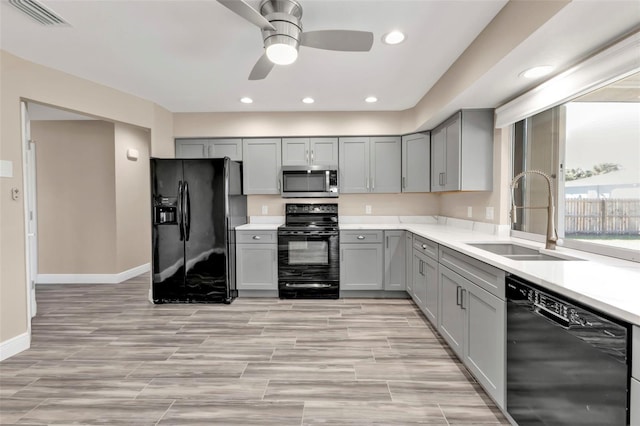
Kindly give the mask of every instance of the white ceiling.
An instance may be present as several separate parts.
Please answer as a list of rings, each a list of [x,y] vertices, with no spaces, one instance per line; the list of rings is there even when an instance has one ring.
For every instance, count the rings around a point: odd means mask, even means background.
[[[140,0],[118,1],[101,0],[87,1],[47,0],[41,1],[70,23],[71,27],[49,28],[33,22],[2,0],[0,43],[2,49],[28,60],[106,85],[154,102],[174,112],[267,111],[396,111],[411,108],[423,97],[505,4],[507,0],[340,0],[300,0],[304,10],[302,21],[305,30],[348,29],[373,31],[375,39],[371,52],[359,53],[326,51],[302,47],[298,61],[291,66],[275,68],[265,80],[248,81],[247,76],[263,49],[259,29],[231,12],[214,0],[186,1]],[[449,106],[452,110],[465,107],[494,107],[538,83],[520,79],[517,74],[531,65],[552,64],[563,69],[640,25],[640,1],[574,0],[466,90]],[[408,39],[399,46],[383,45],[380,40],[383,34],[397,28],[406,32]],[[377,104],[367,104],[362,100],[371,94],[380,98]],[[239,99],[248,95],[256,101],[250,105],[240,104]],[[300,102],[304,96],[315,97],[316,103],[309,105]],[[250,4],[257,8],[260,0],[250,0]]]

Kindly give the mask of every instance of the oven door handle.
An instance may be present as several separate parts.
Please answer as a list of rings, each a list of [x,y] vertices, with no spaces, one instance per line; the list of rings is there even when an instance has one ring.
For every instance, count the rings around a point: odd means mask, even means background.
[[[285,287],[292,288],[327,288],[331,287],[331,284],[323,283],[287,283],[286,282]]]

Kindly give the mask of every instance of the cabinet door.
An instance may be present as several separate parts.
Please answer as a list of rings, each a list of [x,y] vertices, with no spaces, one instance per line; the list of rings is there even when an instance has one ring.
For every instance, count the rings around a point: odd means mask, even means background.
[[[221,158],[228,157],[234,161],[242,161],[242,139],[215,139],[211,141],[209,148],[208,158]]]
[[[236,263],[237,285],[237,290],[277,290],[277,245],[271,244],[236,244]]]
[[[414,270],[413,277],[414,277],[413,284],[413,292],[412,296],[414,301],[419,308],[424,311],[426,296],[426,256],[414,249],[413,254],[413,266]]]
[[[475,285],[470,284],[461,301],[461,308],[466,311],[466,333],[464,355],[464,363],[476,378],[496,401],[499,406],[504,406],[505,392],[505,302],[501,300]]]
[[[310,165],[323,165],[338,166],[338,138],[310,138]]]
[[[370,140],[370,153],[371,157],[370,176],[370,186],[371,192],[380,193],[397,193],[401,192],[401,142],[400,137],[372,137]]]
[[[352,137],[348,138],[339,138],[339,156],[340,190],[341,193],[365,193],[369,192],[370,183],[369,180],[369,137]]]
[[[444,191],[460,190],[460,157],[461,135],[460,131],[461,127],[460,113],[451,122],[446,125],[446,162],[446,167],[444,179]]]
[[[424,307],[424,312],[427,317],[436,328],[438,325],[438,268],[438,262],[430,257],[426,257],[425,264],[423,268],[425,275],[426,293]]]
[[[465,279],[454,272],[445,267],[440,264],[439,271],[439,294],[440,298],[439,311],[439,328],[440,333],[460,359],[463,359],[464,353],[463,349],[465,324],[464,313],[460,306],[460,300],[462,296],[462,292],[466,287]]]
[[[385,231],[385,250],[384,254],[385,270],[385,274],[384,289],[388,291],[404,291],[406,287],[405,284],[405,272],[406,268],[405,253],[405,231]]]
[[[446,165],[446,127],[440,127],[432,132],[431,141],[431,191],[435,192],[444,191],[444,181]]]
[[[176,139],[175,154],[176,158],[207,158],[210,143],[210,139]]]
[[[406,291],[410,296],[413,292],[412,288],[413,278],[413,234],[407,231],[405,237],[405,255],[406,263],[405,261]]]
[[[402,192],[430,192],[430,169],[431,161],[429,135],[420,133],[421,134],[408,135],[402,137]]]
[[[383,253],[382,244],[345,244],[341,245],[340,282],[340,286],[341,290],[383,290]]]
[[[310,162],[310,147],[309,138],[284,138],[282,141],[282,165],[308,165]]]
[[[243,139],[243,152],[244,194],[248,195],[253,194],[279,194],[281,186],[280,176],[281,164],[281,140],[278,138],[270,139]]]

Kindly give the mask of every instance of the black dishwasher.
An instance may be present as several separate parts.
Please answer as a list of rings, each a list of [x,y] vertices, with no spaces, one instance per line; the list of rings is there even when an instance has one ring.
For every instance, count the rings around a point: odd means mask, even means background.
[[[524,280],[510,275],[506,280],[507,314],[507,411],[519,426],[545,425],[552,426],[592,426],[628,425],[630,343],[630,326],[547,290],[543,290]]]

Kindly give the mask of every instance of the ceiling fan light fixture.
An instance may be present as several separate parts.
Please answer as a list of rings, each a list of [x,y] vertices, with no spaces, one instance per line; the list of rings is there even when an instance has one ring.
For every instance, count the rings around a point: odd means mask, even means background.
[[[242,97],[240,100],[240,102],[245,104],[249,104],[253,103],[253,99],[249,97]]]
[[[265,39],[266,57],[272,62],[277,65],[288,65],[294,63],[298,56],[298,50],[299,42],[294,38],[284,35],[278,34]]]
[[[306,97],[302,99],[302,102],[306,104],[312,104],[316,101],[312,98],[310,97]]]
[[[373,96],[367,96],[369,97],[365,98],[365,102],[370,103],[374,103],[378,101],[377,97]]]
[[[405,40],[406,36],[401,31],[395,30],[384,35],[382,40],[385,44],[392,45],[400,44],[401,43]]]

